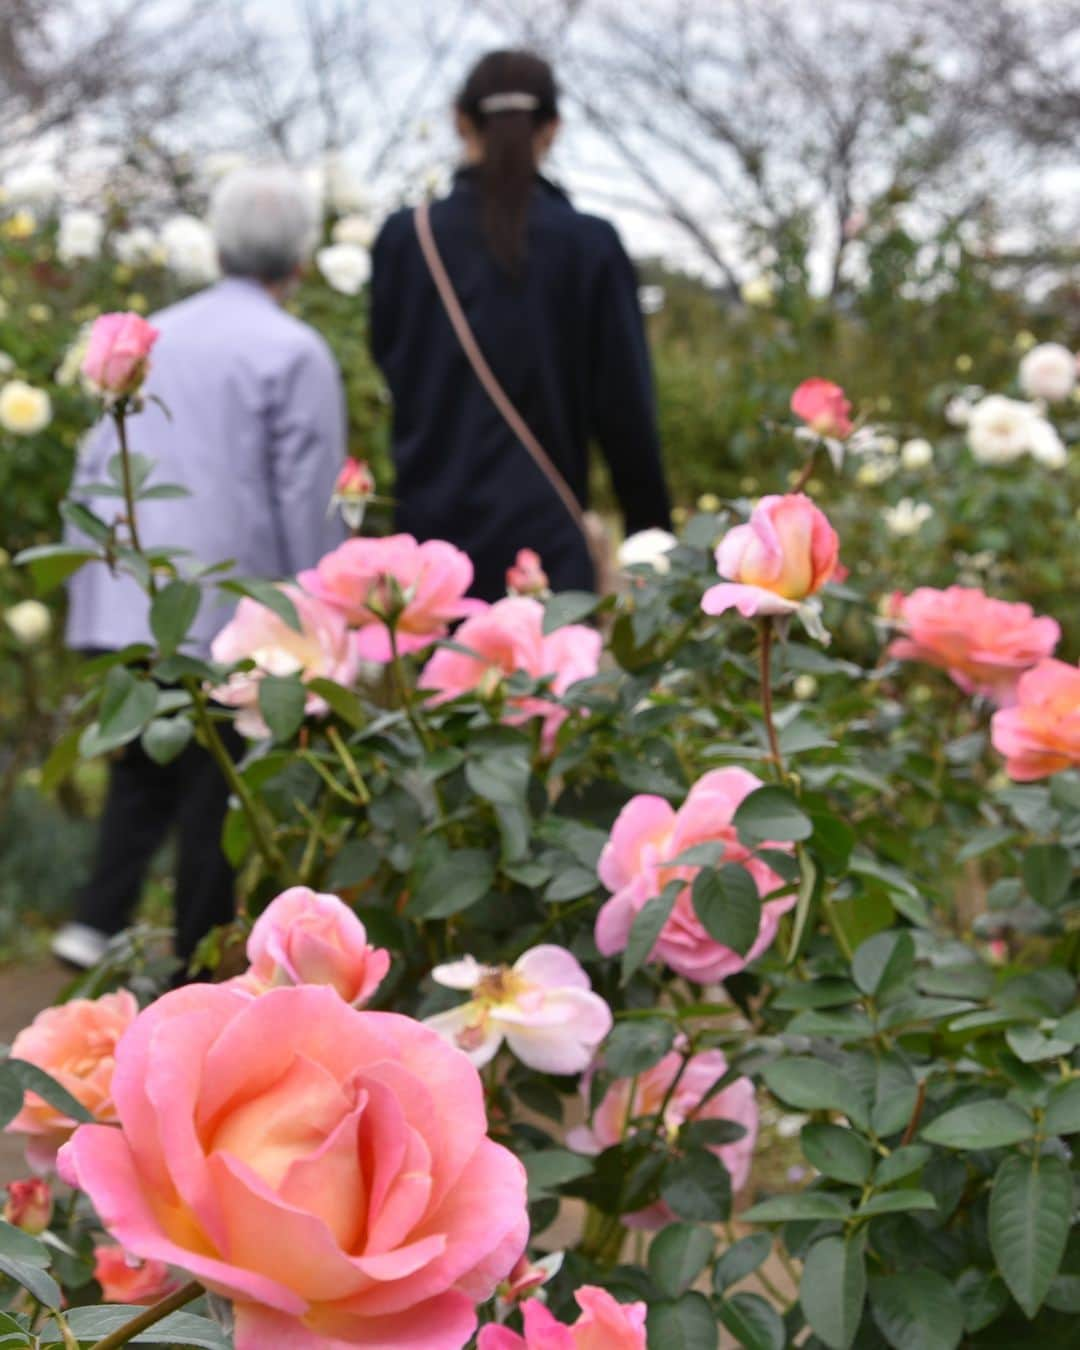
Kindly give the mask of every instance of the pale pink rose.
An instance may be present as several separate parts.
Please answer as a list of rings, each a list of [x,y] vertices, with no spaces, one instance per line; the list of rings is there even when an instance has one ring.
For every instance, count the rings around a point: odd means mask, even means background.
[[[690,1120],[727,1120],[743,1127],[746,1133],[733,1143],[710,1146],[730,1174],[732,1189],[738,1193],[748,1182],[758,1128],[758,1112],[752,1082],[740,1077],[702,1103],[713,1086],[729,1069],[723,1052],[713,1049],[692,1056],[665,1108],[661,1128],[662,1135],[674,1143],[681,1128]],[[629,1122],[657,1116],[682,1065],[683,1056],[673,1051],[634,1079],[624,1078],[613,1082],[592,1114],[590,1124],[572,1129],[566,1138],[570,1147],[582,1153],[598,1154],[626,1137]],[[661,1201],[624,1218],[628,1225],[643,1228],[659,1228],[676,1217],[665,1202]],[[590,1101],[589,1082],[582,1083],[586,1106]]]
[[[646,1350],[646,1323],[647,1307],[644,1301],[621,1305],[607,1291],[595,1286],[583,1286],[573,1295],[582,1313],[572,1327],[560,1323],[543,1304],[531,1299],[523,1305],[524,1336],[503,1327],[487,1326],[480,1331],[476,1350]]]
[[[473,565],[466,554],[448,542],[433,539],[420,544],[411,535],[399,534],[387,538],[352,538],[321,559],[315,568],[299,573],[298,582],[305,590],[338,610],[357,631],[355,641],[362,660],[389,662],[393,653],[389,623],[393,619],[399,655],[418,651],[446,636],[454,622],[482,608],[482,603],[464,597],[473,580]]]
[[[701,606],[707,614],[718,615],[733,607],[744,617],[791,614],[839,573],[838,537],[824,513],[804,494],[766,495],[755,507],[747,523],[728,530],[716,552],[717,571],[728,580],[705,591]]]
[[[433,702],[440,703],[473,691],[492,695],[506,677],[521,671],[537,680],[550,677],[552,693],[561,696],[574,684],[597,673],[602,645],[601,634],[584,625],[566,625],[545,636],[543,632],[544,608],[535,598],[513,595],[490,606],[461,625],[454,635],[455,648],[442,648],[435,652],[422,671],[418,685],[434,694]],[[514,696],[507,699],[502,720],[517,725],[537,716],[543,719],[542,737],[549,748],[569,711],[548,699],[536,696]]]
[[[101,1287],[104,1302],[137,1305],[152,1305],[179,1288],[179,1282],[172,1274],[167,1264],[159,1260],[143,1260],[124,1251],[121,1247],[113,1245],[99,1245],[94,1248],[94,1278]]]
[[[512,595],[539,596],[547,594],[550,588],[549,580],[542,566],[540,555],[532,549],[525,548],[518,551],[514,565],[507,570],[506,577],[507,592]]]
[[[744,956],[718,943],[706,931],[693,909],[691,886],[700,869],[698,865],[672,864],[672,860],[696,845],[714,842],[724,845],[717,865],[739,863],[748,870],[762,896],[782,887],[780,877],[739,843],[732,819],[741,800],[764,784],[747,770],[734,767],[708,772],[694,785],[678,812],[664,798],[647,794],[635,796],[619,814],[599,862],[599,879],[614,893],[598,913],[594,938],[600,951],[609,957],[625,949],[636,915],[674,879],[685,883],[649,957],[698,984],[714,983],[742,970],[773,943],[780,917],[793,906],[796,897],[788,895],[764,902],[757,938]]]
[[[566,949],[553,945],[540,945],[524,953],[513,966],[484,966],[470,957],[434,968],[431,978],[445,987],[472,992],[473,997],[466,1003],[426,1019],[426,1024],[467,1054],[477,1068],[489,1063],[505,1039],[511,1051],[525,1064],[540,1071],[562,1075],[582,1072],[592,1060],[595,1050],[611,1029],[612,1017],[606,1002],[591,990],[590,979],[578,961]]]
[[[993,747],[1006,758],[1006,773],[1016,781],[1033,781],[1080,765],[1080,668],[1058,660],[1046,659],[1020,676],[1017,686],[1015,706],[995,712],[991,722]]]
[[[467,1059],[428,1029],[402,1015],[354,1010],[328,987],[280,987],[254,1000],[224,986],[198,985],[167,993],[140,1016],[121,1046],[114,1082],[121,1129],[83,1125],[62,1152],[65,1170],[90,1197],[106,1230],[132,1254],[177,1266],[235,1304],[235,1350],[342,1350],[354,1346],[431,1350],[460,1350],[476,1327],[475,1305],[489,1298],[523,1251],[527,1235],[524,1168],[511,1153],[487,1138],[483,1086]]]
[[[112,1092],[115,1056],[118,1043],[139,1013],[137,1001],[129,991],[119,991],[94,1000],[78,999],[40,1012],[31,1024],[16,1036],[10,1055],[38,1066],[65,1087],[97,1120],[110,1123],[117,1119]],[[6,1132],[27,1134],[27,1157],[35,1171],[51,1166],[57,1149],[71,1134],[77,1123],[31,1091],[26,1093],[22,1109],[6,1127]]]
[[[907,595],[895,594],[891,604],[892,614],[904,635],[891,643],[886,654],[895,659],[919,661],[944,669],[965,693],[981,695],[1003,705],[1012,702],[1020,674],[1051,654],[1060,638],[1060,627],[1053,618],[1035,616],[1030,606],[993,599],[979,589],[953,585],[945,590],[922,587]]]
[[[240,979],[249,990],[260,993],[277,986],[312,984],[332,986],[346,1002],[358,1007],[369,999],[390,969],[390,954],[369,944],[364,924],[346,904],[335,895],[318,893],[304,886],[290,888],[274,899],[254,923],[246,948],[251,969]]]
[[[89,341],[82,365],[82,374],[101,392],[117,396],[131,395],[140,387],[148,371],[150,351],[160,335],[159,331],[136,312],[102,314],[96,319],[91,328]]]
[[[843,440],[852,433],[853,425],[850,417],[851,405],[841,387],[825,379],[815,377],[803,381],[792,394],[790,405],[792,411],[820,436]]]
[[[5,1222],[31,1235],[39,1234],[49,1227],[53,1211],[53,1198],[50,1183],[40,1176],[6,1183],[7,1199],[3,1207],[2,1216]]]
[[[270,734],[259,710],[259,684],[265,675],[282,676],[298,675],[303,681],[323,677],[347,687],[353,683],[359,670],[359,657],[351,641],[345,620],[336,610],[289,584],[278,588],[293,601],[302,629],[297,632],[269,608],[248,597],[241,599],[233,619],[217,634],[210,648],[214,661],[229,665],[251,659],[255,668],[231,675],[226,684],[215,688],[211,695],[220,703],[241,709],[235,720],[238,732],[252,739],[260,739]],[[305,709],[310,716],[326,713],[328,704],[317,695],[309,692]]]
[[[373,474],[366,462],[349,457],[345,462],[337,478],[331,500],[332,504],[337,507],[349,528],[356,531],[362,526],[368,503],[374,495],[376,486]]]

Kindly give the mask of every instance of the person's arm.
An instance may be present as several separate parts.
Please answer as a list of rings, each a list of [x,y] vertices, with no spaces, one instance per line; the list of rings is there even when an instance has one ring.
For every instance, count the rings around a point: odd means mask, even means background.
[[[590,325],[594,346],[590,385],[591,429],[609,467],[628,534],[650,527],[670,528],[670,503],[662,465],[650,355],[638,299],[636,273],[613,228],[606,227],[601,241],[602,253],[593,289]]]
[[[336,511],[330,511],[330,501],[346,452],[346,421],[344,391],[339,371],[329,350],[315,335],[298,347],[284,372],[271,410],[269,459],[270,493],[279,533],[284,570],[288,576],[313,565],[346,537],[346,530]]]

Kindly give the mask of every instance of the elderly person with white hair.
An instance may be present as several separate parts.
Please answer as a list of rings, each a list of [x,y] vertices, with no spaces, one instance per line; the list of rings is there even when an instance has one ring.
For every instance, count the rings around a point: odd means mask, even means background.
[[[342,527],[327,509],[345,451],[344,395],[339,371],[323,338],[281,308],[313,244],[317,224],[305,186],[284,169],[243,169],[224,180],[213,197],[210,216],[223,276],[216,284],[152,317],[160,332],[147,385],[145,410],[129,422],[131,448],[156,462],[155,481],[183,485],[189,496],[140,503],[139,523],[143,546],[178,546],[208,565],[232,559],[236,576],[274,579],[313,565],[342,539]],[[233,875],[219,844],[228,790],[207,753],[194,744],[166,767],[150,761],[136,742],[112,761],[96,862],[76,905],[76,921],[58,932],[53,949],[58,958],[82,967],[96,963],[109,939],[131,920],[151,858],[173,827],[179,835],[176,895],[178,955],[187,963],[204,934],[233,917]],[[67,642],[76,650],[96,654],[151,640],[146,598],[133,581],[97,567],[80,570],[71,583]],[[73,487],[105,480],[105,466],[118,447],[108,418],[91,433],[80,457]],[[208,596],[192,628],[194,651],[205,651],[231,611],[219,594]],[[115,500],[88,503],[103,517],[115,514]]]

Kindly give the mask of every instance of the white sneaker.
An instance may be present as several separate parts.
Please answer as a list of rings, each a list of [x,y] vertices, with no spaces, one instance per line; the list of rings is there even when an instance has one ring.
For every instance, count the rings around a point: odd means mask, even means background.
[[[59,960],[83,970],[89,970],[98,964],[104,956],[110,940],[108,935],[87,925],[76,923],[67,923],[56,933],[51,945],[52,954]]]

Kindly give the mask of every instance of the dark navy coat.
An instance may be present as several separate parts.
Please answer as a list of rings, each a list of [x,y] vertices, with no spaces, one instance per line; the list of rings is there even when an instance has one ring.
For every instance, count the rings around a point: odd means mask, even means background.
[[[529,209],[526,265],[517,279],[498,267],[483,242],[475,171],[462,170],[449,197],[432,205],[431,218],[437,244],[479,346],[505,390],[584,506],[588,500],[588,447],[595,439],[608,462],[628,532],[669,524],[669,505],[660,457],[650,362],[638,301],[635,272],[611,224],[575,210],[563,192],[539,177]],[[394,400],[393,451],[399,528],[421,538],[445,538],[468,552],[477,570],[473,593],[491,601],[505,593],[505,572],[522,546],[538,551],[555,590],[592,587],[594,579],[587,549],[569,513],[483,390],[459,345],[422,256],[410,210],[389,217],[374,246],[371,329],[373,353],[387,380]]]

